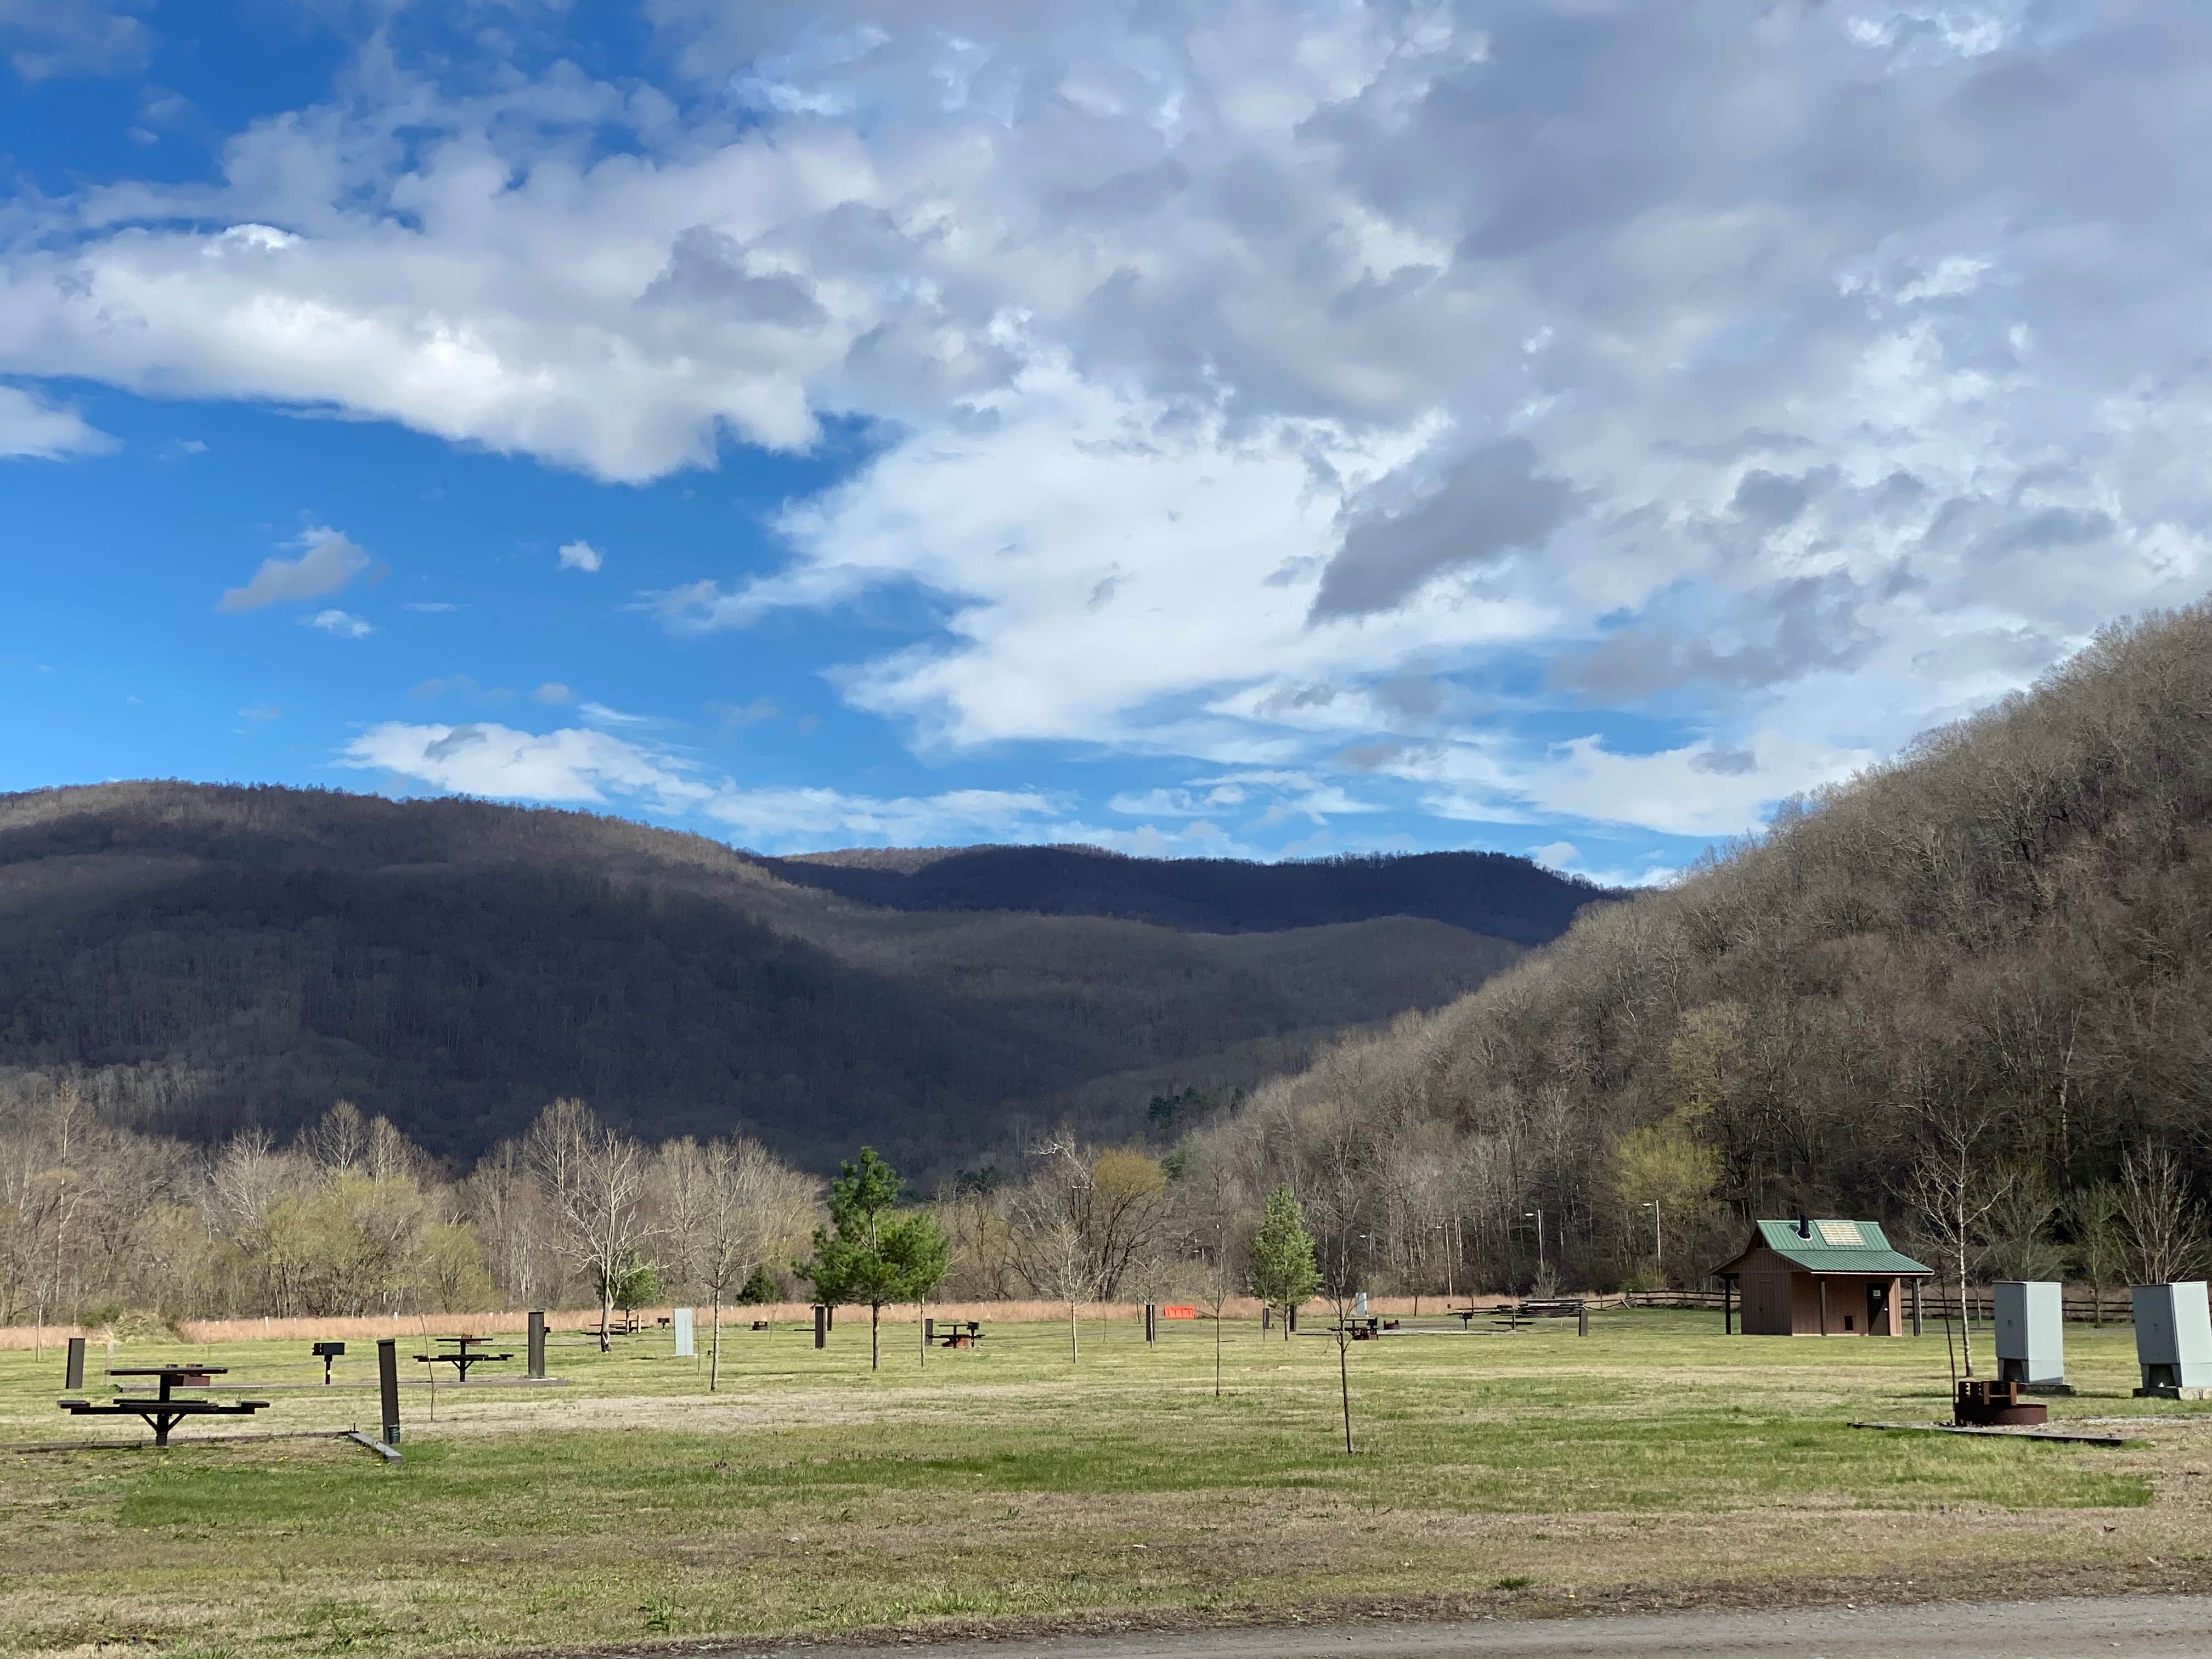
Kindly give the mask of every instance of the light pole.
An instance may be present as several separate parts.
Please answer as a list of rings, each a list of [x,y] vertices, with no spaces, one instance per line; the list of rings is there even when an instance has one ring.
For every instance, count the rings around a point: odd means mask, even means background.
[[[1655,1236],[1655,1263],[1663,1279],[1663,1249],[1660,1200],[1650,1200],[1644,1203],[1641,1206],[1653,1211]]]
[[[1536,1229],[1539,1249],[1539,1278],[1542,1279],[1546,1271],[1545,1243],[1543,1212],[1540,1209],[1524,1213],[1524,1218],[1533,1218],[1536,1223]]]

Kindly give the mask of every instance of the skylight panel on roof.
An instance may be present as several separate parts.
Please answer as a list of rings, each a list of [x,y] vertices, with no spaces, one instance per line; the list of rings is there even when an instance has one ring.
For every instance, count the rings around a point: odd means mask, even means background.
[[[1822,1243],[1831,1246],[1860,1247],[1865,1243],[1859,1224],[1854,1221],[1844,1220],[1824,1220],[1816,1224]]]

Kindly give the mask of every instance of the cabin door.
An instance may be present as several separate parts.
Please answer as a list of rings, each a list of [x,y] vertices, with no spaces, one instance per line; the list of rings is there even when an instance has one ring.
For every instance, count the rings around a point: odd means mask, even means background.
[[[1890,1332],[1890,1308],[1891,1285],[1887,1281],[1869,1280],[1866,1289],[1866,1334],[1887,1335]]]

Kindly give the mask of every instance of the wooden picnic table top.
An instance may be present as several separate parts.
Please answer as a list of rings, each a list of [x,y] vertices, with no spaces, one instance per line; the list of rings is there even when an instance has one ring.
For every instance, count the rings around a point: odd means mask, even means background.
[[[181,1378],[187,1376],[204,1377],[228,1374],[228,1367],[194,1364],[138,1367],[107,1368],[106,1374],[111,1376],[156,1376]]]

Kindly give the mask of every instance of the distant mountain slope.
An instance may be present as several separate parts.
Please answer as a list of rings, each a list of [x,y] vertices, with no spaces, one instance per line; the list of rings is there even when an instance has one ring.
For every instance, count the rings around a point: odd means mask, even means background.
[[[867,904],[910,910],[1020,909],[1053,915],[1112,916],[1189,931],[1241,932],[1324,926],[1385,915],[1422,916],[1524,945],[1541,944],[1563,932],[1578,908],[1602,890],[1505,854],[1460,853],[1353,856],[1270,865],[1225,860],[1147,860],[1085,847],[988,846],[879,855],[862,850],[768,861],[778,875],[791,882],[824,889]]]
[[[108,1112],[141,1127],[205,1137],[259,1121],[282,1132],[343,1097],[389,1116],[433,1151],[466,1157],[520,1128],[549,1098],[573,1092],[653,1136],[749,1127],[791,1155],[820,1164],[868,1138],[921,1173],[945,1170],[1001,1146],[1016,1126],[1073,1111],[1099,1134],[1140,1130],[1152,1089],[1248,1086],[1343,1030],[1449,1000],[1517,958],[1548,903],[1560,921],[1597,890],[1486,854],[1443,855],[1395,885],[1389,863],[1311,866],[1272,888],[1249,866],[1203,862],[1220,891],[1176,866],[1060,851],[1037,866],[992,848],[917,857],[920,869],[955,866],[939,905],[913,887],[886,906],[791,878],[841,866],[757,858],[708,840],[611,818],[451,799],[402,802],[327,792],[135,782],[0,797],[0,1074],[67,1070],[85,1075]],[[1407,892],[1444,911],[1451,871],[1474,892],[1455,913],[1499,917],[1497,935],[1378,907]],[[1112,866],[1105,884],[1038,880],[1036,869]],[[1100,913],[1128,894],[1185,925]],[[988,871],[1012,872],[989,908]]]

